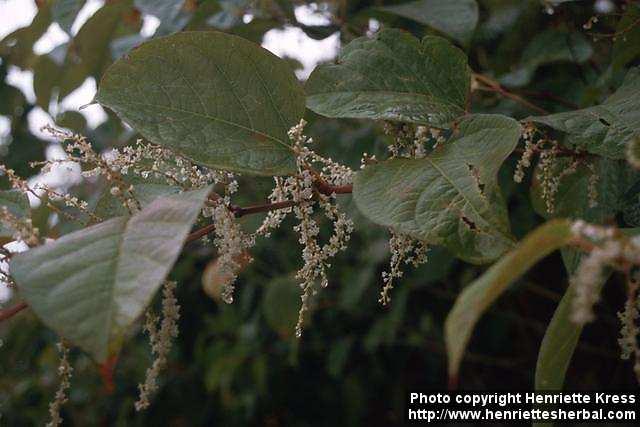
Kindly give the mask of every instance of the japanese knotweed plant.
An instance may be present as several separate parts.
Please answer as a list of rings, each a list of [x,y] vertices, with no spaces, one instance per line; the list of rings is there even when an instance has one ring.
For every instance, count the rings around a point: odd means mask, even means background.
[[[58,139],[67,157],[32,164],[45,173],[61,163],[80,165],[84,179],[102,185],[103,194],[92,204],[63,189],[32,185],[4,166],[1,170],[13,189],[1,193],[0,231],[4,241],[22,240],[30,249],[16,254],[4,249],[0,255],[10,265],[3,277],[24,301],[1,314],[4,319],[27,307],[61,337],[60,389],[51,407],[52,425],[59,424],[59,407],[66,400],[71,374],[69,346],[87,352],[109,377],[124,341],[143,323],[155,360],[140,384],[136,410],[147,408],[169,358],[172,340],[178,335],[179,305],[169,273],[186,243],[195,242],[216,247],[218,276],[222,278],[221,300],[233,304],[237,275],[248,262],[257,239],[270,238],[276,228],[291,223],[301,245],[301,263],[297,275],[301,301],[295,335],[301,338],[320,290],[331,284],[331,262],[347,248],[354,225],[337,199],[351,196],[364,217],[389,231],[390,263],[381,278],[380,304],[389,304],[406,264],[428,263],[428,246],[442,246],[464,262],[494,265],[460,294],[445,324],[451,383],[456,381],[464,350],[477,320],[501,293],[540,259],[558,248],[582,260],[570,275],[568,290],[550,325],[541,348],[536,375],[537,388],[559,389],[583,324],[595,320],[601,287],[613,270],[626,276],[628,300],[620,313],[622,358],[634,358],[636,374],[640,375],[640,353],[638,342],[640,244],[633,230],[602,222],[623,209],[631,218],[634,210],[617,202],[640,177],[634,168],[638,165],[640,70],[631,69],[619,89],[599,106],[557,114],[545,114],[521,120],[497,114],[471,114],[472,92],[491,89],[531,108],[530,104],[486,76],[472,73],[464,53],[442,37],[428,36],[420,40],[404,32],[386,28],[371,37],[358,38],[345,46],[336,62],[319,66],[302,87],[286,62],[241,37],[215,32],[185,32],[148,41],[115,62],[104,72],[95,101],[115,112],[141,136],[134,144],[100,152],[84,137],[52,126],[44,129]],[[362,153],[362,167],[356,171],[315,151],[313,140],[305,135],[305,108],[330,118],[376,120],[389,141],[387,159]],[[509,156],[517,162],[512,178],[518,183],[531,183],[534,209],[550,220],[518,243],[511,231],[508,208],[499,185],[498,173]],[[76,224],[76,230],[56,238],[42,233],[31,219],[28,196],[39,200],[59,216]],[[273,177],[274,186],[267,201],[249,206],[238,206],[239,176],[246,180],[254,176]],[[266,215],[256,230],[247,230],[237,219],[250,214]],[[153,306],[155,294],[160,293],[160,314]]]

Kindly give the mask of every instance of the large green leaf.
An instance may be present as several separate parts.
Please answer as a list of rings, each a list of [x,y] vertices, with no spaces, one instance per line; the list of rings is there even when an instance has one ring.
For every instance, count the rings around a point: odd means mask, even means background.
[[[599,105],[579,110],[561,113],[546,116],[532,117],[527,120],[542,123],[560,131],[568,133],[564,143],[577,149],[584,150],[594,154],[617,159],[624,159],[626,144],[634,138],[640,137],[640,68],[634,68],[629,71],[621,87],[601,104]]]
[[[460,0],[456,1],[446,0],[419,0],[401,4],[382,7],[380,9],[415,21],[431,27],[464,44],[468,43],[475,29],[478,22],[478,6],[475,0]]]
[[[476,115],[466,117],[460,122],[455,136],[427,157],[420,159],[392,159],[366,167],[357,174],[354,184],[354,198],[359,209],[372,221],[433,244],[444,245],[457,256],[471,262],[481,263],[494,260],[512,246],[506,207],[498,186],[496,176],[501,164],[516,146],[521,132],[520,125],[514,120],[500,115]]]
[[[4,191],[0,191],[0,207],[6,207],[9,212],[18,218],[24,217],[28,215],[30,206],[29,201],[26,195],[20,191],[16,190],[8,190]],[[0,244],[5,244],[12,240],[13,230],[9,229],[0,222]]]
[[[119,116],[152,142],[171,148],[198,163],[215,168],[264,175],[288,174],[295,171],[294,155],[288,143],[287,131],[300,120],[304,113],[304,97],[300,86],[288,64],[259,46],[236,36],[217,32],[185,32],[149,41],[112,65],[103,77],[96,100],[114,110]]]
[[[18,285],[19,293],[44,323],[66,339],[88,352],[98,363],[117,353],[130,326],[143,312],[175,263],[191,227],[211,189],[207,188],[157,199],[133,217],[118,217],[64,236],[58,240],[16,255],[11,261],[10,270]]]
[[[327,64],[317,67],[311,75],[306,85],[308,107],[319,114],[330,117],[381,119],[426,124],[438,127],[448,127],[451,122],[464,113],[470,86],[470,72],[465,54],[445,39],[428,35],[421,42],[408,33],[393,29],[379,31],[373,38],[363,37],[356,39],[343,48],[335,64]]]
[[[568,244],[572,238],[571,223],[567,220],[558,219],[547,222],[525,237],[516,248],[503,257],[491,267],[479,278],[464,289],[457,299],[445,322],[445,340],[449,362],[449,374],[451,378],[457,378],[461,362],[468,342],[475,326],[480,317],[499,296],[506,290],[509,285],[520,277],[535,264],[550,253]]]
[[[573,33],[553,29],[538,34],[525,49],[522,55],[519,68],[501,77],[500,82],[506,86],[517,87],[526,85],[531,81],[537,68],[543,65],[559,62],[571,62],[582,63],[589,59],[593,53],[593,49],[586,37],[579,33]]]

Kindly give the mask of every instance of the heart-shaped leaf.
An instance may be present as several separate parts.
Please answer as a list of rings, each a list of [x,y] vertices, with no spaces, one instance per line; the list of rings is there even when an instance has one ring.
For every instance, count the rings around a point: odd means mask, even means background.
[[[520,135],[521,127],[515,120],[499,115],[476,115],[464,118],[459,124],[456,134],[447,142],[428,156],[420,159],[393,159],[369,166],[357,174],[354,184],[354,198],[359,209],[372,221],[433,244],[445,246],[460,258],[477,263],[490,262],[514,245],[510,235],[506,206],[497,184],[497,173],[502,163],[515,147]]]
[[[364,37],[356,39],[344,47],[335,64],[328,64],[317,67],[311,75],[306,85],[308,108],[326,117],[379,119],[426,124],[437,127],[448,127],[451,122],[464,113],[470,86],[470,72],[465,54],[445,39],[429,35],[420,41],[408,33],[393,29],[379,31],[373,38]]]
[[[514,250],[510,252],[493,265],[479,278],[464,289],[457,299],[445,322],[445,340],[449,362],[449,376],[455,383],[466,347],[477,322],[481,316],[500,295],[507,289],[509,285],[520,277],[541,259],[556,250],[569,243],[572,237],[570,221],[557,219],[547,222],[525,237]]]
[[[560,131],[568,133],[564,143],[572,147],[602,156],[617,159],[625,159],[625,150],[627,145],[632,139],[640,137],[640,68],[633,68],[628,72],[622,85],[618,90],[599,105],[579,110],[555,114],[546,116],[532,117],[527,120],[542,123]]]
[[[112,109],[124,120],[151,142],[170,148],[198,163],[214,168],[263,175],[277,175],[295,172],[295,162],[286,132],[304,115],[304,96],[301,88],[288,64],[261,47],[239,37],[218,32],[183,32],[171,36],[157,38],[145,43],[114,63],[103,76],[96,99],[100,103]]]
[[[100,364],[118,352],[124,337],[132,323],[142,314],[165,279],[179,255],[188,233],[210,191],[206,188],[157,199],[132,217],[118,217],[66,235],[55,241],[16,255],[11,259],[10,270],[17,283],[19,293],[43,322],[62,336],[89,353]]]

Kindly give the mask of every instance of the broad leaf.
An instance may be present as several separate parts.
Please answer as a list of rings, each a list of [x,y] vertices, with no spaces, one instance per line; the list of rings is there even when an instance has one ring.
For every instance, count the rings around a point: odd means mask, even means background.
[[[118,115],[151,142],[173,149],[196,162],[214,168],[263,175],[289,174],[295,171],[294,156],[288,142],[287,131],[300,120],[304,113],[304,97],[300,86],[287,63],[259,46],[236,36],[217,32],[184,32],[149,41],[114,63],[107,71],[100,85],[96,100],[115,111]]]
[[[498,257],[514,244],[510,235],[506,206],[497,184],[496,176],[501,164],[516,146],[521,132],[520,125],[513,119],[496,115],[476,115],[466,117],[460,121],[455,136],[426,157],[421,159],[396,158],[366,167],[357,174],[354,184],[354,198],[359,209],[372,221],[433,244],[445,246],[457,256],[474,263],[490,262]]]
[[[546,116],[532,117],[527,120],[541,123],[568,134],[564,144],[577,149],[586,151],[598,155],[616,159],[624,159],[626,144],[634,138],[640,137],[640,68],[634,68],[629,71],[621,87],[600,105],[579,110],[561,113]]]
[[[30,206],[27,196],[20,191],[16,190],[7,190],[5,191],[0,191],[0,207],[6,207],[9,213],[10,213],[19,219],[28,215]],[[0,244],[4,244],[10,242],[12,240],[13,231],[5,226],[0,221]]]
[[[447,35],[463,44],[468,44],[475,29],[478,22],[478,6],[475,0],[460,0],[456,1],[446,0],[418,0],[410,2],[396,5],[381,7],[380,10],[392,13],[415,21],[433,28]]]
[[[159,198],[132,217],[118,217],[64,236],[55,241],[19,254],[11,260],[10,270],[18,285],[19,293],[44,323],[69,341],[85,350],[99,363],[118,352],[124,337],[132,323],[142,314],[171,269],[179,254],[186,237],[210,190],[210,188]]]
[[[336,63],[321,65],[314,70],[306,85],[308,107],[317,113],[329,117],[389,120],[427,124],[437,127],[448,127],[453,120],[464,114],[470,86],[470,72],[465,54],[445,39],[429,35],[421,41],[407,33],[397,30],[389,29],[380,31],[373,38],[363,37],[356,39],[343,48]]]
[[[594,52],[588,40],[582,34],[556,30],[549,30],[537,35],[526,48],[522,55],[519,68],[512,72],[503,76],[499,79],[501,83],[507,86],[516,87],[523,86],[529,83],[532,79],[537,68],[543,65],[559,62],[569,62],[582,63],[589,59]]]
[[[516,248],[503,257],[486,271],[483,275],[464,289],[457,299],[445,322],[445,340],[449,362],[449,372],[450,378],[457,378],[461,362],[468,342],[477,322],[482,315],[499,296],[516,280],[540,260],[552,252],[566,245],[571,241],[572,235],[569,221],[557,219],[547,222],[525,237]]]
[[[149,183],[144,183],[141,179],[133,181],[133,194],[143,208],[147,206],[160,197],[164,197],[169,195],[178,193],[181,188],[165,184]],[[102,219],[106,219],[118,216],[127,215],[128,211],[123,205],[120,199],[110,193],[110,188],[106,188],[105,191],[98,201],[94,213],[98,217]]]

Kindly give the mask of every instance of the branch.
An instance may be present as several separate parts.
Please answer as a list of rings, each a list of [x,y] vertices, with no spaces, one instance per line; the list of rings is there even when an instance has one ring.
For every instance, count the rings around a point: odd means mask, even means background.
[[[476,73],[471,74],[475,80],[485,85],[485,87],[481,87],[477,89],[483,90],[487,90],[495,92],[505,97],[513,100],[528,108],[541,114],[550,114],[542,108],[537,106],[518,95],[511,92],[505,89],[496,81],[486,76]]]
[[[8,319],[12,317],[21,311],[27,308],[28,306],[25,302],[21,302],[9,308],[4,310],[0,310],[0,322]]]

